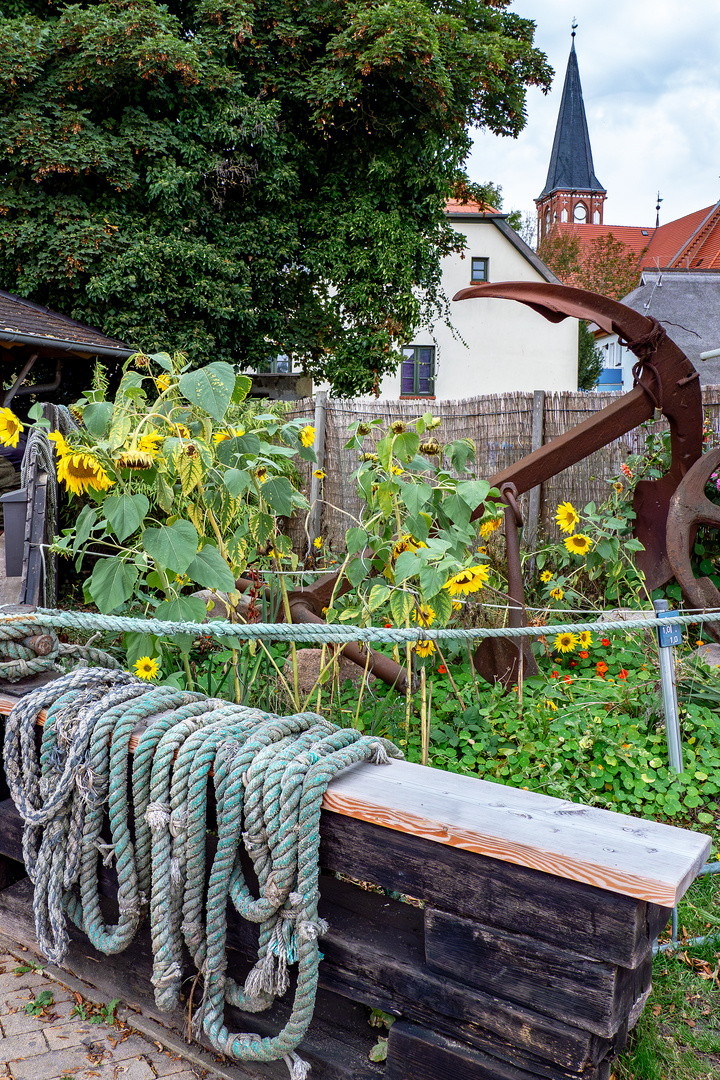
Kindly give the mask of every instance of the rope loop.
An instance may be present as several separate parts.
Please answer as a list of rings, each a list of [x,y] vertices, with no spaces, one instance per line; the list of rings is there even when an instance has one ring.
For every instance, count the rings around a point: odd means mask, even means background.
[[[39,946],[51,962],[62,964],[69,944],[67,917],[72,918],[99,950],[111,955],[128,947],[149,908],[155,1001],[161,1009],[174,1009],[187,976],[184,945],[203,980],[202,1003],[195,1009],[193,1031],[205,1034],[218,1051],[243,1060],[266,1062],[284,1059],[294,1080],[304,1080],[310,1068],[295,1052],[312,1018],[321,956],[317,941],[329,928],[319,914],[319,827],[322,798],[333,775],[360,761],[385,764],[402,754],[388,741],[338,728],[312,712],[283,717],[166,687],[156,687],[111,668],[79,668],[21,698],[6,720],[4,759],[10,792],[23,818],[23,855],[34,890],[34,913]],[[289,1019],[277,1034],[232,1033],[225,1024],[226,1002],[251,1013],[264,1011],[290,989],[292,968],[298,969]],[[241,982],[227,973],[227,913],[229,905],[259,929],[257,959]],[[106,925],[99,902],[99,863],[115,865],[118,881],[118,923]],[[206,831],[216,825],[217,849],[207,877]],[[138,726],[141,731],[132,764],[132,786],[127,784],[130,737]],[[240,853],[243,847],[252,862],[259,895],[246,878]],[[38,714],[47,711],[39,752],[35,737]],[[213,783],[217,821],[209,820],[208,787]],[[14,642],[0,621],[0,640]]]

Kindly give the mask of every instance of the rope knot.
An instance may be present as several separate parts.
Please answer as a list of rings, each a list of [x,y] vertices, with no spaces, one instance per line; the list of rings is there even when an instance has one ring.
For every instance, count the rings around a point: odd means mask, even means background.
[[[171,811],[169,817],[169,827],[171,835],[176,838],[186,831],[188,814],[186,805],[182,805]]]
[[[298,940],[305,942],[316,940],[320,937],[324,936],[329,930],[329,926],[326,920],[319,918],[315,920],[305,920],[298,922],[296,929]]]

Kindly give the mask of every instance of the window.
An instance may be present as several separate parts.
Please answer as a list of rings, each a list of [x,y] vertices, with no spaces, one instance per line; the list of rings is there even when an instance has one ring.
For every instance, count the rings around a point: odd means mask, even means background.
[[[267,374],[292,374],[292,359],[285,354],[280,354],[274,358],[265,362],[262,366],[257,369],[258,373]]]
[[[488,281],[488,258],[484,257],[472,257],[471,262],[471,283],[476,284],[483,283]]]
[[[435,348],[426,346],[407,346],[402,349],[403,357],[401,372],[401,396],[421,396],[430,397],[434,395]]]

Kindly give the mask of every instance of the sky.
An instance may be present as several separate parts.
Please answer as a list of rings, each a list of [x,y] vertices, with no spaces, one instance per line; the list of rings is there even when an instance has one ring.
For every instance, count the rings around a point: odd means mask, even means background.
[[[572,18],[579,23],[575,42],[596,177],[608,192],[604,208],[604,224],[654,225],[657,191],[662,197],[660,222],[669,222],[720,200],[720,0],[513,0],[511,10],[538,23],[534,43],[545,52],[556,74],[547,97],[535,88],[528,89],[526,128],[516,140],[477,131],[467,170],[472,180],[497,182],[503,188],[503,211],[517,209],[535,217],[534,202],[545,182],[570,47]]]

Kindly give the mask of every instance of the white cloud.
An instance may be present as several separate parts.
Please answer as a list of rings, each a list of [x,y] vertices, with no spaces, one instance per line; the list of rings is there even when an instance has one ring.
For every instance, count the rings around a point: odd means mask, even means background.
[[[718,201],[720,194],[720,0],[696,0],[691,4],[668,0],[589,0],[582,4],[565,0],[515,0],[510,9],[537,22],[536,44],[545,51],[556,72],[552,92],[546,97],[533,88],[528,92],[528,124],[517,140],[501,139],[486,133],[478,133],[467,169],[474,180],[490,180],[502,184],[506,210],[515,208],[534,213],[533,200],[544,186],[570,46],[570,26],[574,15],[579,23],[576,46],[596,175],[608,192],[604,219],[611,224],[654,224],[657,189],[662,195],[661,221],[666,222]]]

